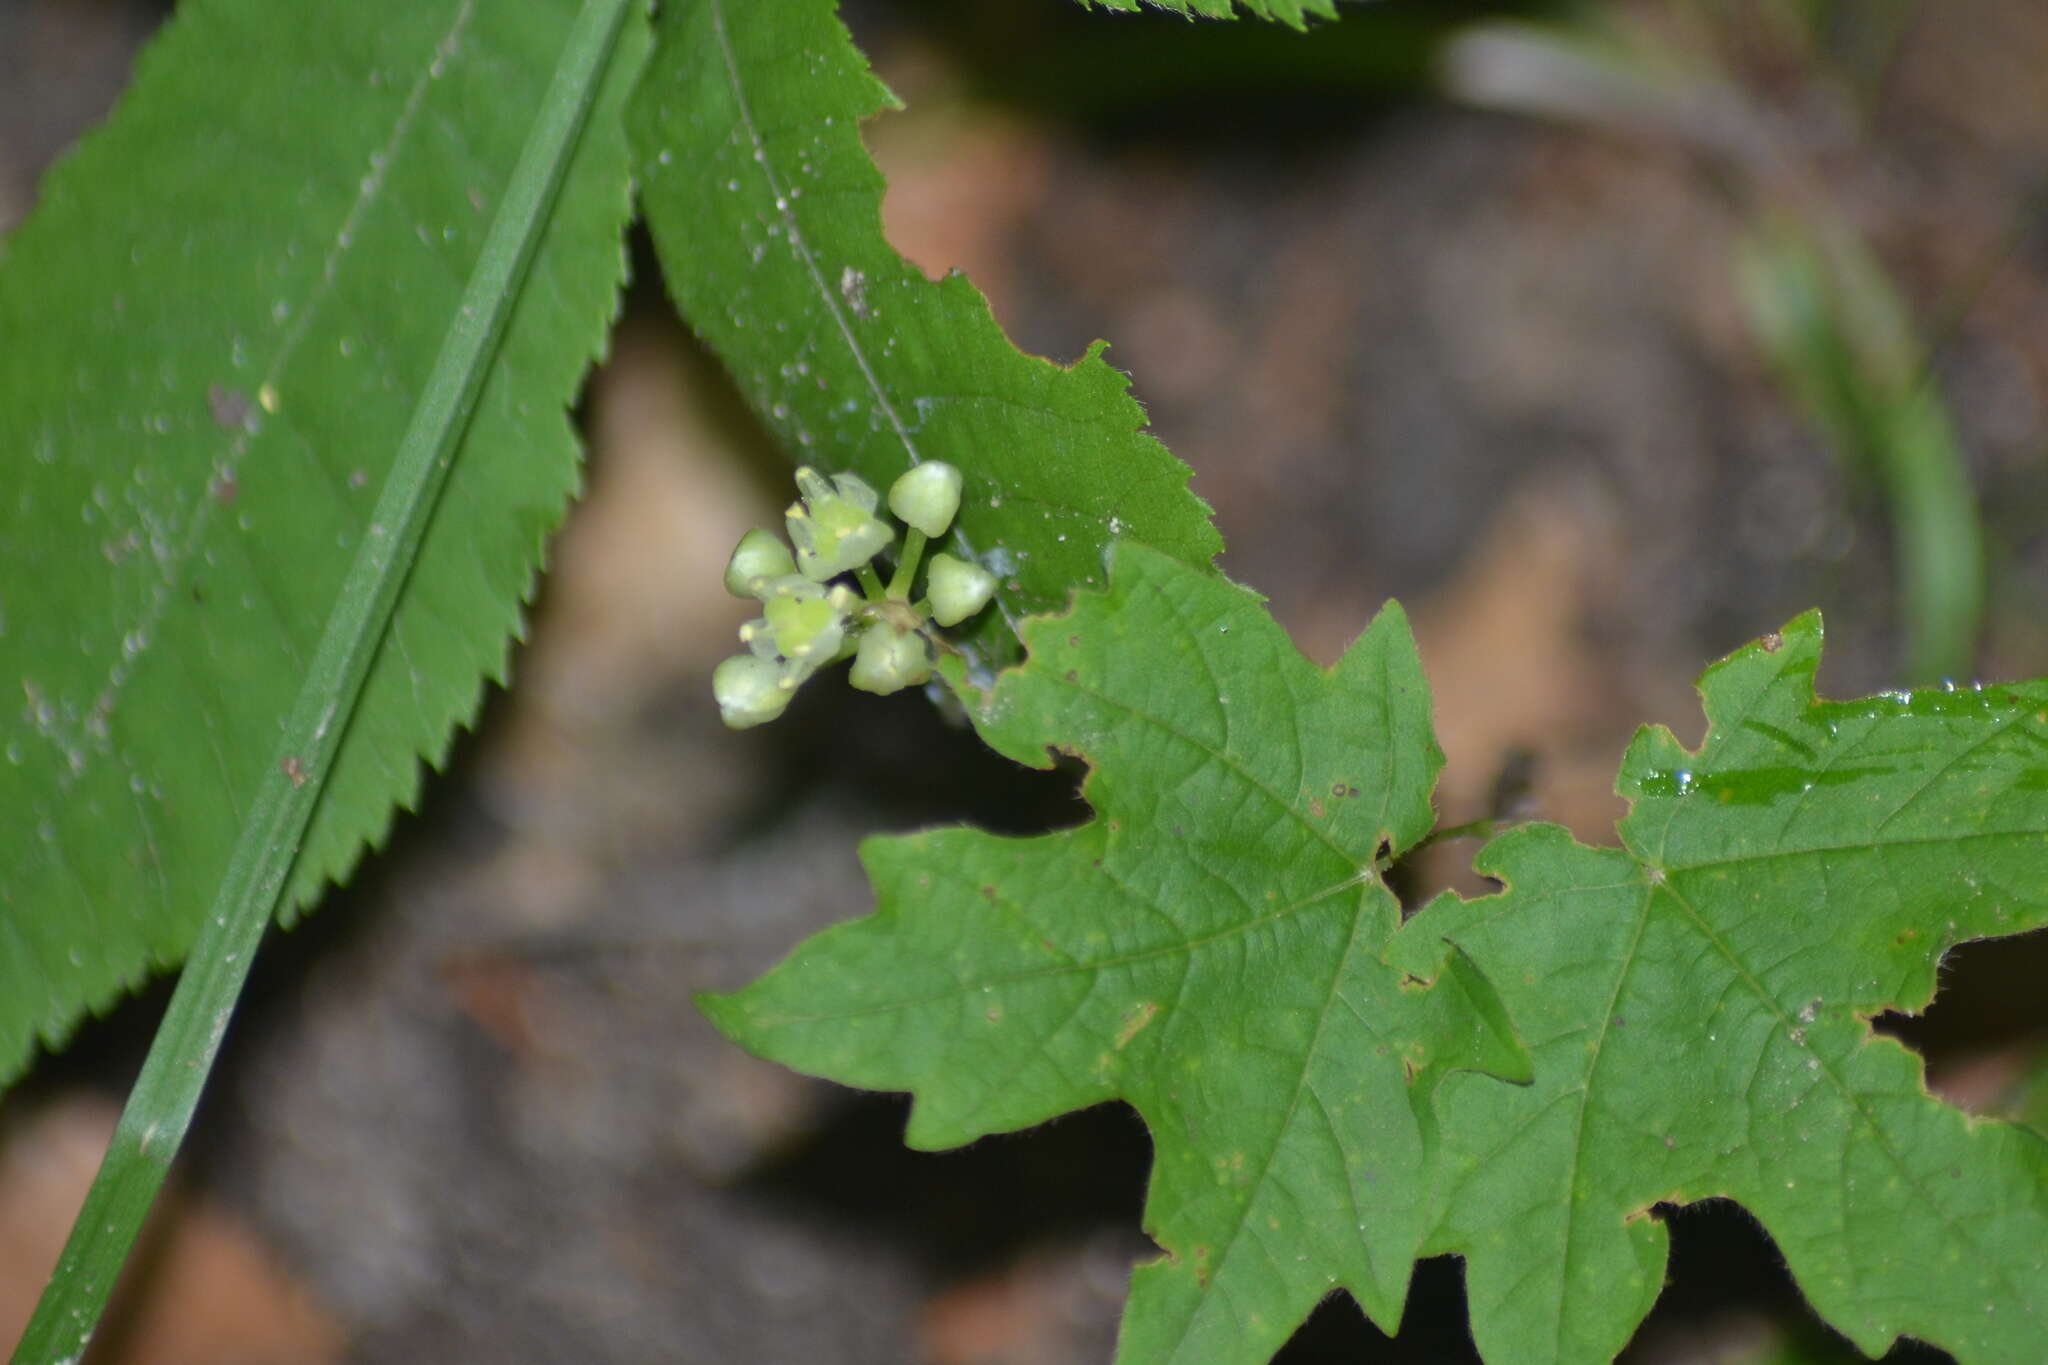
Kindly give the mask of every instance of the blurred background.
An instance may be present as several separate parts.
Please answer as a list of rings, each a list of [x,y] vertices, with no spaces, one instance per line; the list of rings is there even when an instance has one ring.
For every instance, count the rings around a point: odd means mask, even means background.
[[[1331,660],[1389,595],[1409,605],[1438,697],[1445,820],[1535,815],[1611,843],[1614,765],[1639,721],[1701,733],[1692,682],[1705,663],[1813,605],[1828,613],[1827,693],[2048,673],[2048,9],[2032,0],[1618,0],[1589,4],[1377,0],[1314,32],[1087,13],[1065,0],[848,0],[846,21],[909,109],[870,124],[893,242],[931,274],[967,269],[1021,347],[1065,360],[1102,335],[1224,530],[1228,572],[1262,591],[1309,655]],[[94,1358],[104,1362],[701,1361],[1027,1365],[1109,1360],[1150,1157],[1142,1125],[1116,1105],[951,1154],[904,1151],[900,1098],[849,1093],[754,1062],[712,1035],[688,997],[748,980],[810,931],[869,907],[854,849],[863,835],[961,819],[1020,833],[1083,819],[1069,776],[1011,770],[916,700],[813,686],[778,725],[737,735],[720,728],[706,680],[748,610],[719,585],[729,547],[787,500],[787,469],[667,307],[651,253],[635,238],[635,279],[611,358],[587,389],[588,490],[559,542],[515,676],[391,846],[306,925],[269,943],[177,1182]],[[165,997],[159,988],[96,1025],[0,1104],[0,1336],[11,1341],[47,1271]],[[38,173],[116,100],[133,54],[168,10],[155,0],[0,0],[0,228],[31,209]],[[1806,1314],[1762,1231],[1732,1205],[1673,1209],[1672,1286],[1625,1360],[1648,1363],[1856,1360]],[[1933,1087],[1962,1106],[2048,1119],[2041,935],[1957,952],[1926,1018],[1879,1021],[1927,1055]],[[1454,1260],[1420,1269],[1402,1337],[1389,1342],[1341,1298],[1323,1305],[1283,1361],[1472,1361]],[[1406,872],[1406,891],[1481,890],[1454,843]]]

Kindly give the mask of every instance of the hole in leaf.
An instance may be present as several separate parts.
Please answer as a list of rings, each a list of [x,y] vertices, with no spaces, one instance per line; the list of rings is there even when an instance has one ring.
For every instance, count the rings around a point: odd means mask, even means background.
[[[1369,1321],[1347,1293],[1334,1293],[1323,1301],[1273,1360],[1274,1365],[1351,1365],[1366,1361],[1396,1365],[1478,1365],[1481,1359],[1472,1343],[1467,1325],[1461,1260],[1450,1255],[1421,1260],[1412,1278],[1400,1335],[1389,1338]]]
[[[1762,1348],[1774,1342],[1785,1348],[1787,1358],[1846,1364],[1866,1359],[1811,1312],[1802,1298],[1779,1250],[1758,1221],[1733,1200],[1715,1199],[1683,1206],[1659,1203],[1653,1212],[1671,1231],[1671,1249],[1664,1292],[1630,1344],[1617,1359],[1617,1365],[1653,1365],[1681,1359],[1747,1358],[1744,1352],[1771,1359]],[[1935,1365],[1953,1360],[1946,1352],[1903,1338],[1883,1359],[1884,1365]]]
[[[915,1151],[902,1145],[909,1104],[902,1096],[854,1095],[830,1106],[823,1121],[795,1147],[750,1172],[738,1186],[743,1197],[792,1214],[843,1226],[863,1238],[891,1246],[933,1280],[944,1284],[1003,1267],[1027,1251],[1112,1230],[1128,1231],[1133,1261],[1151,1254],[1138,1229],[1151,1158],[1150,1138],[1135,1112],[1121,1103],[1096,1106],[1019,1133],[992,1136],[963,1148],[939,1152]]]
[[[1873,1019],[1873,1030],[1896,1038],[1923,1056],[1930,1089],[1950,1103],[1974,1112],[1996,1112],[2023,1080],[2048,1041],[2048,996],[2041,993],[2040,982],[2048,976],[2048,932],[2036,932],[2011,938],[1975,941],[1952,948],[1941,963],[1936,998],[1919,1016],[1888,1012]]]
[[[963,822],[1001,835],[1029,835],[1085,823],[1093,814],[1078,792],[1086,767],[1079,759],[1061,758],[1049,771],[1021,766],[987,748],[968,727],[952,725],[915,689],[882,698],[850,688],[839,671],[820,675],[801,689],[783,717],[760,732],[773,747],[774,779],[767,784],[760,806],[736,833],[775,823],[790,809],[809,800],[844,800],[873,814],[873,833],[899,832]]]

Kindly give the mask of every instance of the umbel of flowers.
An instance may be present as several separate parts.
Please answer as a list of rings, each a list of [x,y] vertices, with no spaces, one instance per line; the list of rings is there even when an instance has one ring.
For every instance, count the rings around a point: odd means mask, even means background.
[[[889,489],[888,511],[907,528],[894,572],[884,586],[872,560],[895,540],[895,530],[877,514],[880,501],[874,489],[852,473],[824,476],[807,467],[795,471],[800,498],[786,510],[787,543],[765,528],[748,531],[734,551],[724,576],[728,592],[761,602],[763,615],[742,625],[739,635],[750,651],[724,660],[713,673],[713,690],[726,725],[739,730],[779,717],[800,685],[823,666],[851,657],[853,686],[883,695],[926,682],[932,673],[933,626],[952,626],[982,610],[992,598],[997,580],[980,566],[944,553],[931,555],[923,599],[911,601],[912,588],[928,542],[946,533],[959,507],[962,479],[958,469],[940,462],[924,462],[902,475]],[[860,589],[842,580],[850,574]]]

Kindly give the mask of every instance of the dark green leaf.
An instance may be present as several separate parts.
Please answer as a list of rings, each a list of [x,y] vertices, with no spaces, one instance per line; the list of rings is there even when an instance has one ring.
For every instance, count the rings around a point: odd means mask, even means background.
[[[1230,19],[1238,17],[1238,11],[1254,17],[1283,22],[1297,29],[1304,28],[1309,18],[1335,19],[1337,15],[1335,0],[1080,0],[1084,7],[1093,6],[1112,11],[1135,12],[1143,8],[1155,8],[1191,18]]]
[[[748,400],[796,458],[834,472],[853,470],[882,490],[914,462],[942,458],[965,472],[966,498],[945,547],[998,575],[998,605],[973,638],[991,662],[1015,655],[1009,632],[1024,615],[1061,608],[1073,587],[1098,582],[1104,544],[1121,534],[1202,566],[1221,548],[1203,504],[1186,490],[1187,470],[1142,430],[1144,415],[1097,347],[1070,368],[1018,352],[1002,334],[980,293],[957,272],[934,284],[888,246],[880,227],[881,179],[859,138],[860,122],[895,103],[853,47],[829,0],[780,0],[773,4],[681,0],[661,8],[658,51],[632,110],[633,133],[647,216],[673,295],[690,325],[722,356]]]
[[[19,1072],[34,1038],[61,1041],[79,1017],[184,953],[275,754],[284,720],[359,542],[387,533],[370,518],[578,7],[563,0],[515,6],[383,3],[313,8],[213,0],[186,5],[145,55],[121,110],[47,179],[37,211],[6,246],[0,277],[0,427],[14,440],[16,476],[0,505],[0,668],[20,702],[1,716],[0,802],[19,836],[0,842],[0,1075]],[[647,37],[635,24],[612,69],[417,563],[294,870],[292,900],[302,906],[347,869],[419,787],[419,759],[439,760],[487,677],[499,677],[548,532],[576,482],[576,446],[563,411],[604,336],[621,276],[628,175],[619,111]]]

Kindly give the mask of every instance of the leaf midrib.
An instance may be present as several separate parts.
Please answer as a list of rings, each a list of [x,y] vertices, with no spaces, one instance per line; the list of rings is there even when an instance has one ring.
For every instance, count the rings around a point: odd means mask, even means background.
[[[1275,1136],[1264,1155],[1258,1176],[1247,1186],[1247,1193],[1237,1208],[1228,1239],[1211,1272],[1210,1285],[1219,1282],[1242,1240],[1256,1202],[1270,1175],[1305,1094],[1312,1093],[1309,1081],[1334,1005],[1338,1002],[1353,954],[1357,951],[1362,930],[1373,919],[1362,897],[1371,893],[1363,891],[1360,903],[1355,909],[1346,946],[1328,980],[1313,1037],[1303,1050],[1300,1065],[1287,1110],[1273,1130]],[[1216,1300],[1205,1288],[1174,1345],[1168,1361],[1177,1360],[1196,1323]]]
[[[361,222],[381,194],[433,85],[445,74],[445,63],[458,53],[460,41],[474,12],[476,0],[458,0],[455,14],[410,89],[381,147],[369,154],[369,168],[333,235],[305,304],[293,310],[292,321],[258,382],[257,394],[276,387],[310,331],[338,276],[341,259],[351,248]],[[158,625],[224,503],[200,487],[194,498],[186,531],[167,561],[159,561],[159,578],[135,624],[110,634],[120,655],[120,642],[133,638],[140,642],[134,654],[109,664],[106,681],[80,726],[90,742],[82,747],[84,763],[64,765],[59,775],[59,790],[68,791],[83,777],[95,758],[112,754],[110,724],[123,692],[156,642]],[[217,468],[232,481],[252,447],[255,434],[245,429],[235,434]]]
[[[900,998],[861,1008],[811,1014],[783,1013],[754,1015],[765,1026],[790,1026],[871,1017],[935,1004],[987,986],[1006,985],[1068,975],[1098,974],[1116,969],[1189,954],[1197,950],[1264,927],[1308,909],[1352,887],[1369,885],[1367,876],[1356,874],[1259,917],[1233,924],[1209,934],[1114,957],[1091,960],[1070,959],[1059,964],[973,978],[950,988],[921,996]]]
[[[735,109],[762,173],[767,180],[790,247],[802,263],[813,290],[854,361],[873,401],[886,417],[890,427],[913,467],[924,460],[917,444],[853,330],[826,279],[800,225],[773,156],[755,121],[725,20],[725,0],[705,0]],[[995,606],[1014,634],[1022,621],[1000,590],[995,595]],[[954,525],[952,540],[968,559],[982,561],[964,527]]]

